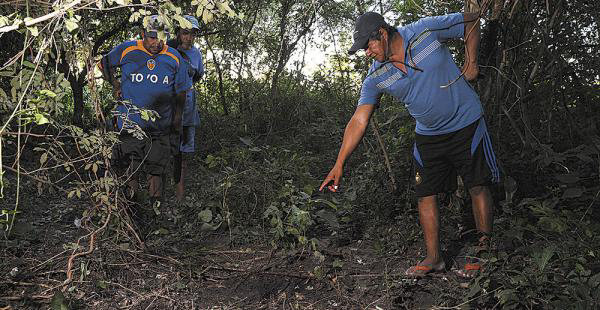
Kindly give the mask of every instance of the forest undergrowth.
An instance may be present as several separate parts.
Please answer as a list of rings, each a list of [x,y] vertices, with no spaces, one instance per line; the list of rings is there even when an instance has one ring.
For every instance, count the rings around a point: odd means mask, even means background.
[[[571,308],[589,309],[598,306],[600,296],[599,233],[597,152],[592,147],[581,146],[558,153],[547,147],[534,151],[536,157],[524,158],[501,154],[505,179],[495,190],[494,252],[487,256],[483,271],[472,281],[461,279],[450,270],[421,280],[406,278],[403,271],[425,255],[410,178],[410,131],[394,127],[382,117],[392,112],[399,119],[407,116],[390,108],[377,115],[393,168],[391,176],[372,129],[348,165],[341,193],[318,192],[318,186],[334,158],[342,131],[335,117],[311,111],[310,122],[298,121],[281,134],[250,132],[241,117],[234,127],[222,117],[205,117],[198,138],[200,151],[192,161],[188,196],[182,206],[173,204],[173,189],[168,186],[164,205],[142,247],[128,226],[127,213],[115,208],[109,220],[102,204],[106,180],[85,181],[82,173],[100,174],[104,165],[97,159],[45,174],[48,180],[62,179],[46,184],[40,176],[21,176],[19,211],[10,235],[4,235],[2,257],[2,302],[7,309],[66,306],[70,309],[87,308],[221,308],[230,309],[279,307],[299,309],[352,308]],[[468,241],[473,225],[469,199],[462,190],[442,196],[442,248],[450,266],[459,248]],[[22,164],[29,172],[52,163],[40,159],[44,151],[24,148]],[[87,144],[99,146],[106,144],[84,142],[88,134],[71,128],[64,141],[66,150]],[[6,207],[14,203],[16,175],[8,170],[4,187]],[[80,176],[64,179],[65,170],[80,170]],[[119,208],[141,208],[144,204],[120,203]],[[390,184],[390,176],[396,180],[396,190]],[[166,213],[173,215],[172,221],[166,220]],[[47,144],[46,152],[56,144]]]

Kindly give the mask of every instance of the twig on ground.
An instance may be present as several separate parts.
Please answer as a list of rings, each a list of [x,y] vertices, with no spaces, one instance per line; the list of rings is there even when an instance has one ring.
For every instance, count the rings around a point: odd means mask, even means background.
[[[185,265],[181,262],[171,257],[165,257],[151,254],[140,252],[138,252],[130,250],[125,250],[128,252],[133,254],[137,254],[153,258],[158,259],[169,261],[181,266]]]
[[[35,283],[21,282],[7,281],[3,281],[5,282],[0,282],[0,284],[9,284],[21,286],[41,286],[47,288],[51,287],[50,286],[42,283]]]
[[[78,246],[82,239],[90,236],[90,240],[88,250],[84,252],[75,253],[70,256],[67,263],[67,268],[66,272],[67,278],[63,283],[63,291],[66,290],[67,286],[72,280],[73,275],[72,274],[72,269],[75,258],[82,256],[91,254],[93,252],[95,244],[95,240],[96,234],[105,229],[110,221],[112,213],[111,210],[113,208],[107,207],[108,211],[106,219],[104,223],[101,227],[89,234],[78,239],[77,244]]]
[[[142,297],[144,296],[140,293],[124,286],[122,284],[115,282],[106,281],[105,283],[108,285],[114,285],[119,287],[140,297]]]
[[[62,255],[69,250],[65,250],[55,255],[43,262],[35,266],[30,269],[32,271],[37,271],[38,268],[53,260],[58,257]]]

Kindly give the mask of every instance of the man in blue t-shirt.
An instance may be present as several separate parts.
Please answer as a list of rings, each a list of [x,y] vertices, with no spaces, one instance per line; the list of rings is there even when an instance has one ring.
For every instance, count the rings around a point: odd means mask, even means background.
[[[190,154],[195,152],[195,129],[200,125],[200,120],[196,103],[196,91],[192,88],[187,94],[183,113],[182,130],[182,137],[185,137],[186,143],[181,142],[180,151],[174,158],[174,177],[176,185],[176,200],[181,203],[185,196],[185,177],[187,173],[189,161],[186,154]],[[194,41],[200,29],[198,20],[194,17],[186,14],[184,18],[192,24],[192,29],[179,28],[177,31],[177,37],[173,40],[168,41],[169,46],[177,49],[183,58],[188,64],[188,74],[194,83],[200,80],[204,74],[204,67],[200,50],[194,46]]]
[[[403,103],[416,122],[416,135],[413,153],[415,188],[421,225],[423,229],[427,254],[426,258],[407,270],[406,274],[410,276],[423,276],[431,272],[445,270],[445,263],[440,254],[437,194],[457,189],[457,173],[461,176],[471,195],[476,225],[480,235],[479,242],[482,247],[487,246],[492,228],[492,218],[493,204],[488,185],[499,181],[499,173],[491,143],[482,114],[480,99],[467,81],[475,79],[478,74],[477,54],[480,34],[479,17],[476,13],[459,13],[425,18],[403,27],[395,28],[388,25],[380,14],[368,11],[357,19],[353,35],[354,43],[348,53],[352,54],[364,48],[367,56],[375,59],[363,83],[357,109],[346,127],[342,144],[335,164],[321,185],[320,190],[325,187],[335,192],[338,188],[343,172],[344,163],[362,139],[373,111],[378,106],[380,96],[386,93]],[[461,71],[457,66],[444,42],[455,38],[464,38],[466,61]],[[459,276],[473,277],[481,267],[478,260],[470,261],[466,260],[459,265]]]
[[[166,34],[166,26],[159,16],[155,15],[148,18],[148,22],[142,34],[143,40],[123,42],[103,57],[99,66],[103,73],[103,77],[112,84],[114,97],[129,103],[117,105],[117,126],[120,133],[120,143],[115,147],[114,154],[120,164],[126,165],[131,176],[129,185],[133,195],[138,191],[138,172],[143,171],[148,174],[149,194],[153,205],[160,204],[163,188],[161,180],[172,154],[178,152],[179,134],[182,122],[182,115],[187,91],[193,86],[188,73],[187,63],[182,58],[178,51],[167,46],[164,40],[159,38],[160,31]],[[139,109],[153,110],[159,115],[155,118],[143,116],[146,112]],[[121,71],[121,80],[116,79],[114,75],[117,66]],[[136,133],[136,128],[142,131]]]

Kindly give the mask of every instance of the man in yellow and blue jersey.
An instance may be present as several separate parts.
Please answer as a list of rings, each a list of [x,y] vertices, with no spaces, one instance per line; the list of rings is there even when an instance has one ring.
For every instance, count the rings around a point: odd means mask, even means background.
[[[120,132],[120,143],[116,146],[114,154],[122,164],[126,164],[131,175],[130,187],[134,193],[138,190],[137,178],[140,170],[148,175],[149,195],[153,204],[160,201],[163,191],[162,178],[172,156],[178,152],[179,138],[182,125],[182,115],[187,93],[193,85],[188,73],[188,65],[177,50],[167,46],[160,34],[167,34],[166,24],[157,14],[148,18],[146,26],[142,34],[142,40],[123,42],[102,58],[100,65],[104,78],[112,84],[114,97],[129,103],[117,106],[118,115],[117,126]],[[153,110],[157,112],[159,118],[145,119],[139,109]],[[140,139],[127,130],[138,126],[143,132],[143,138]],[[120,81],[114,75],[117,66],[121,71]]]

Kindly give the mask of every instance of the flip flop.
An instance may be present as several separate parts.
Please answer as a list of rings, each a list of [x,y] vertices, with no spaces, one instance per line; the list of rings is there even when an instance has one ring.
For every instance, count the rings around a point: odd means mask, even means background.
[[[460,259],[464,259],[464,263],[460,264],[457,261],[458,268],[454,269],[455,273],[460,277],[468,279],[471,279],[477,276],[482,269],[481,261],[477,258],[473,257],[463,257]]]
[[[409,267],[406,271],[405,274],[406,276],[418,278],[419,277],[423,277],[429,274],[436,272],[440,272],[445,271],[446,268],[444,260],[437,264],[418,264],[414,266]]]

